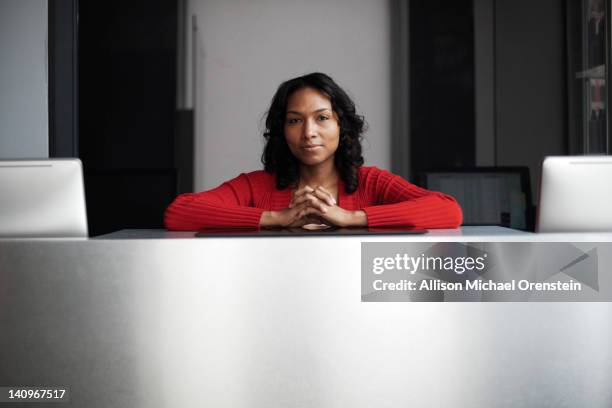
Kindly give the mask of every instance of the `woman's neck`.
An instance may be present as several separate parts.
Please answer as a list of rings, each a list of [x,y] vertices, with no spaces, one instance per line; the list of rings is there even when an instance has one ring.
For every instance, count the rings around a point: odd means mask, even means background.
[[[334,163],[332,160],[317,166],[308,166],[302,165],[300,169],[300,187],[303,187],[307,185],[311,187],[322,186],[326,188],[333,187],[337,185],[339,175]]]

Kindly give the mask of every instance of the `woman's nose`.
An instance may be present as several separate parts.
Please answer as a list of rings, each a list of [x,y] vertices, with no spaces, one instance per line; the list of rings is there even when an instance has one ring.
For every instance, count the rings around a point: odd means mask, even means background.
[[[310,120],[306,120],[304,124],[304,136],[306,139],[310,139],[317,136],[317,132],[318,132],[316,123],[314,121]]]

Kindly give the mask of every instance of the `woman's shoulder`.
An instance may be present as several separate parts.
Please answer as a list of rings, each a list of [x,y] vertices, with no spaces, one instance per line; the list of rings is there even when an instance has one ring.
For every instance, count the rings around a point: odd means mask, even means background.
[[[262,180],[267,180],[274,179],[274,175],[273,173],[269,173],[264,170],[257,170],[253,171],[242,173],[246,176],[251,179]]]
[[[386,170],[373,166],[361,166],[359,170],[359,185],[367,190],[374,188],[374,189],[385,188],[392,183],[410,184],[400,176]]]
[[[265,170],[255,170],[257,171],[245,172],[240,175],[247,178],[249,182],[254,188],[259,190],[264,189],[269,189],[274,187],[276,182],[275,174],[266,172]]]
[[[243,174],[249,178],[253,180],[262,181],[274,181],[275,179],[274,173],[268,173],[267,171],[263,170],[256,170],[246,173],[241,173]]]
[[[374,177],[385,176],[394,176],[394,174],[386,170],[378,168],[379,167],[373,166],[361,166],[359,169],[359,176],[362,178]]]

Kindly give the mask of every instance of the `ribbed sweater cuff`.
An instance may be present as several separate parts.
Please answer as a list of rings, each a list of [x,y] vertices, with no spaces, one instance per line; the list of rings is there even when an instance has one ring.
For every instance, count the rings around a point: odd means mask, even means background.
[[[380,226],[397,225],[398,218],[397,211],[398,210],[388,205],[379,205],[377,206],[373,206],[362,208],[362,209],[366,214],[367,218],[368,226]]]
[[[218,223],[224,224],[229,227],[234,227],[259,228],[260,224],[260,220],[264,209],[251,207],[241,207],[238,209],[228,208],[224,211],[223,217],[219,216],[209,222],[214,225]]]

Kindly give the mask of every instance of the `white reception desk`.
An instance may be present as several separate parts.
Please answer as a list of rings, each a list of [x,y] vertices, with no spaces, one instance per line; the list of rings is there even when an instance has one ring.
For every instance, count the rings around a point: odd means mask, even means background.
[[[612,406],[612,303],[361,303],[360,247],[363,241],[552,242],[612,242],[612,234],[537,235],[493,227],[464,228],[459,231],[433,231],[426,235],[408,236],[193,238],[193,233],[128,230],[89,240],[0,240],[0,386],[69,385],[72,407],[395,407],[608,407]]]

